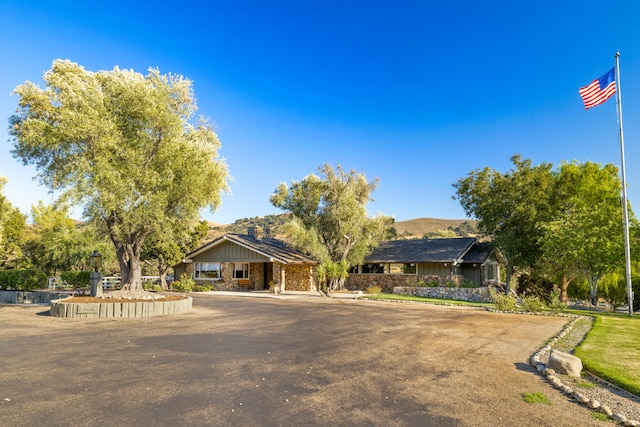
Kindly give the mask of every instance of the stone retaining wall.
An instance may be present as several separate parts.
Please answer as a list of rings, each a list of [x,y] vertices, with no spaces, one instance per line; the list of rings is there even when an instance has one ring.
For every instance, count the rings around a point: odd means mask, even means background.
[[[0,301],[16,304],[47,304],[54,300],[56,300],[70,296],[69,292],[34,291],[33,291],[0,291]]]
[[[491,297],[488,286],[482,286],[484,287],[472,288],[460,288],[438,287],[396,287],[392,290],[394,294],[411,295],[434,298],[458,300],[474,302],[491,302]]]
[[[100,317],[115,318],[138,318],[163,315],[179,314],[189,312],[192,308],[192,297],[187,297],[181,300],[165,301],[159,300],[144,302],[110,302],[92,303],[72,303],[61,300],[57,300],[51,301],[50,315],[56,317],[79,318],[96,318]]]
[[[353,290],[359,290],[366,291],[368,287],[377,286],[381,287],[383,293],[392,293],[394,288],[399,287],[408,287],[415,284],[420,281],[437,283],[443,287],[449,282],[459,283],[464,280],[464,276],[456,275],[451,276],[404,274],[377,274],[373,273],[361,274],[352,273],[348,277],[345,284],[348,289]]]

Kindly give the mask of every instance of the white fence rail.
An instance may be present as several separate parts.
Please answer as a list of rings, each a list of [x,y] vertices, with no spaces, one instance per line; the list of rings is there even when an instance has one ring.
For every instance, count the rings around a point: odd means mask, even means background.
[[[106,276],[102,278],[102,285],[103,289],[119,289],[122,285],[122,276]],[[51,289],[69,288],[70,286],[59,277],[53,277],[48,279],[48,288]],[[160,276],[141,276],[142,282],[154,282],[160,280]]]

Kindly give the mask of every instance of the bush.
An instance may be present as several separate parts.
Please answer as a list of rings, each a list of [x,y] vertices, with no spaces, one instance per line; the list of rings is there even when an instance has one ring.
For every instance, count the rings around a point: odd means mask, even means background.
[[[184,292],[193,292],[195,285],[195,281],[190,276],[184,273],[180,276],[180,280],[172,282],[170,286],[172,290]]]
[[[368,286],[370,287],[366,288],[365,293],[370,294],[378,294],[382,293],[382,288],[379,286]]]
[[[626,303],[627,301],[627,289],[626,276],[615,273],[609,273],[599,280],[598,292],[608,303],[612,305],[614,309]]]
[[[566,304],[560,300],[560,293],[561,295],[560,289],[555,285],[551,292],[550,297],[550,301],[548,305],[549,309],[556,313],[566,310]]]
[[[209,292],[215,289],[214,288],[212,285],[194,285],[193,291],[196,292]]]
[[[30,291],[38,289],[46,288],[47,278],[45,273],[36,269],[16,269],[12,270],[4,270],[0,271],[0,289],[7,290],[13,290]]]
[[[543,302],[536,296],[525,296],[522,301],[522,306],[525,312],[531,312],[535,313],[543,311],[545,307]]]
[[[460,284],[460,287],[463,288],[478,288],[479,286],[478,284],[468,279],[464,279]]]
[[[438,281],[436,280],[431,280],[427,281],[423,280],[420,280],[413,285],[416,287],[438,287],[439,285]]]
[[[495,305],[497,310],[508,312],[513,312],[516,308],[516,302],[515,298],[511,295],[505,295],[504,293],[500,292],[493,288],[490,288],[490,293],[492,301]]]
[[[569,299],[570,298],[578,300],[590,300],[589,291],[589,286],[587,280],[583,277],[581,278],[577,278],[572,281],[569,285],[567,291]]]
[[[70,286],[75,289],[84,288],[88,288],[90,285],[90,271],[66,271],[61,273],[61,279]]]
[[[148,291],[153,291],[158,292],[163,290],[162,286],[159,284],[155,283],[151,281],[146,281],[142,283],[143,290]]]
[[[523,274],[518,277],[517,288],[518,294],[534,297],[537,297],[540,301],[549,302],[550,294],[554,287],[553,283],[545,279],[527,274]]]

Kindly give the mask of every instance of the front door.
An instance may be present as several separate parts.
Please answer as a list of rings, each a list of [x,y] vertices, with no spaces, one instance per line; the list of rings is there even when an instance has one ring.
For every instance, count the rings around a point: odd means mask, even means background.
[[[265,266],[264,270],[263,289],[268,290],[271,282],[273,281],[273,263],[266,263]]]

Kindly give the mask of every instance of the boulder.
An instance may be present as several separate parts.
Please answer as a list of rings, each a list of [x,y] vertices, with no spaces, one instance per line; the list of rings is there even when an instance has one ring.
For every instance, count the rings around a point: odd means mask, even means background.
[[[549,356],[548,363],[548,367],[555,370],[557,373],[564,374],[574,377],[579,377],[582,370],[582,361],[577,357],[568,353],[561,352],[556,350],[552,350]]]

